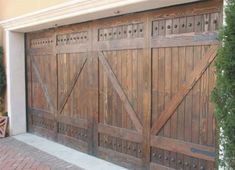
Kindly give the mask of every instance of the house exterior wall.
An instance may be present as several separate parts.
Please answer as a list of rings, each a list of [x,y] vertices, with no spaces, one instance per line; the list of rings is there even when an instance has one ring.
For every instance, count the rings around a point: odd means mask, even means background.
[[[33,0],[35,1],[29,0],[10,0],[4,1],[6,0],[0,0],[0,21],[13,18],[19,16],[35,11],[39,10],[56,5],[60,4],[61,3],[71,1],[71,0]],[[3,31],[1,27],[0,32],[0,46],[4,45],[3,44]]]
[[[35,1],[29,0],[12,0],[4,1],[6,0],[1,0],[0,3],[1,9],[0,16],[0,20],[10,19],[11,18],[26,14],[27,13],[42,9],[48,7],[56,5],[71,0],[49,0],[51,1],[45,0],[33,0]]]

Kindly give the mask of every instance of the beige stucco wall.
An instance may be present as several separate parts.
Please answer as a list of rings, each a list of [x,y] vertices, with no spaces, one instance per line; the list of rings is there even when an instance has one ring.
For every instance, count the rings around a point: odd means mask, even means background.
[[[0,21],[12,18],[29,13],[35,11],[45,8],[53,6],[71,0],[0,0]],[[2,30],[0,27],[0,46],[2,46]]]
[[[71,1],[69,0],[0,0],[0,20],[8,19],[14,17],[18,16],[31,12],[38,10],[55,5],[68,1]]]

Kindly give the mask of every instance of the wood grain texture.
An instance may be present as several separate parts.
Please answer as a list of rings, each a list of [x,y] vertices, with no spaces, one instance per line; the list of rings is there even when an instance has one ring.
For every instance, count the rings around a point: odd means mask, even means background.
[[[197,67],[190,76],[190,80],[180,87],[179,91],[176,94],[166,107],[166,108],[167,109],[160,113],[160,117],[159,118],[153,125],[151,130],[152,134],[157,134],[160,130],[161,128],[171,116],[174,112],[185,96],[191,89],[195,84],[204,72],[208,66],[209,66],[216,56],[218,47],[216,46],[212,46],[210,50],[203,56],[203,60],[201,60]]]
[[[166,150],[180,153],[197,158],[204,159],[210,161],[215,161],[214,156],[215,158],[215,148],[207,146],[197,144],[189,142],[184,142],[180,140],[167,138],[167,137],[156,136],[152,136],[151,140],[151,144],[152,146]]]
[[[222,0],[211,0],[154,10],[107,18],[34,32],[26,34],[27,111],[28,131],[45,137],[81,151],[113,162],[128,168],[145,170],[154,169],[170,170],[177,169],[189,170],[194,169],[211,170],[215,168],[216,126],[214,114],[214,106],[210,102],[209,98],[215,82],[215,72],[213,62],[219,42],[217,38],[219,28],[222,22]]]
[[[119,83],[114,74],[111,68],[105,58],[103,53],[99,53],[99,60],[102,64],[106,73],[107,73],[108,77],[112,83],[113,86],[117,92],[119,96],[124,104],[125,108],[127,112],[134,124],[136,129],[138,132],[142,132],[142,128],[143,128],[141,123],[139,119],[131,105],[128,99],[123,91],[123,90],[119,84]]]

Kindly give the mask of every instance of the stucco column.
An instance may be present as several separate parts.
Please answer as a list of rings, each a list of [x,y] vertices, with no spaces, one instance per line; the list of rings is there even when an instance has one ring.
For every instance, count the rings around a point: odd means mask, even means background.
[[[7,86],[7,102],[9,121],[9,125],[10,135],[15,135],[26,132],[26,101],[25,74],[25,59],[24,34],[6,30],[5,32],[4,30],[4,47],[6,59],[6,64]]]

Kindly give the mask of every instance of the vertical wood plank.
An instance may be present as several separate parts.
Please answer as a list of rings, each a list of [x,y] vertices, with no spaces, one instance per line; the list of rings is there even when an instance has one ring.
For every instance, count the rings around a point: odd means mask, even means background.
[[[143,168],[141,169],[146,169],[146,170],[150,168],[150,138],[151,118],[151,88],[152,90],[151,83],[151,79],[152,75],[151,71],[152,71],[151,65],[151,61],[152,49],[148,46],[150,46],[151,30],[152,27],[151,24],[152,23],[149,17],[147,17],[147,19],[145,21],[145,30],[146,30],[144,35],[145,41],[145,48],[143,51],[143,59],[144,57],[143,66],[143,100],[142,98],[143,106],[143,145]]]
[[[122,51],[122,55],[121,53],[122,57],[122,82],[123,88],[126,89],[127,79],[126,74],[127,76],[127,51]],[[124,106],[122,106],[122,127],[125,128],[127,127],[127,121],[126,119],[128,115],[127,114],[125,110]],[[122,140],[122,153],[126,153],[126,150],[127,144],[125,140]],[[127,28],[126,26],[126,30],[127,32]],[[125,94],[126,92],[124,89]],[[125,32],[124,33],[125,35]]]
[[[158,104],[157,102],[158,110],[158,114],[159,114],[163,111],[164,107],[165,95],[165,50],[164,48],[160,48],[159,51],[159,56],[158,60],[159,64],[158,63],[159,68],[158,73]],[[160,164],[164,164],[163,155],[164,155],[164,151],[161,149],[159,149],[157,150],[158,154],[158,161],[156,161]],[[163,134],[163,130],[161,130],[159,134],[161,137]]]
[[[99,143],[99,136],[98,132],[99,116],[99,81],[100,83],[99,77],[100,71],[98,58],[97,53],[93,52],[89,55],[91,55],[91,68],[94,68],[90,71],[93,71],[88,76],[90,77],[92,93],[91,92],[90,100],[93,102],[91,103],[92,107],[91,111],[92,117],[92,124],[91,128],[92,140],[91,145],[92,143],[92,155],[97,155]],[[92,50],[95,42],[98,41],[98,32],[96,28],[94,28],[94,24],[92,22],[90,25],[90,31],[88,31],[88,35],[87,35],[90,41],[90,51]]]
[[[158,73],[159,67],[158,69],[159,64],[158,60],[159,56],[159,50],[158,48],[156,49],[152,49],[152,124],[158,117],[158,109],[157,105],[158,101]]]
[[[180,19],[179,18],[175,18],[174,20],[173,18],[173,22],[172,26],[173,32],[172,30],[173,34],[178,34],[180,30]]]
[[[180,105],[179,104],[178,111],[177,129],[177,139],[184,140],[184,136],[185,132],[186,129],[184,128],[185,116],[185,101],[184,99]],[[185,82],[186,76],[186,63],[185,47],[180,47],[179,50],[179,71],[178,78],[179,86],[180,86]],[[180,159],[183,163],[182,168],[186,170],[191,168],[190,167],[189,162],[185,161],[184,156],[180,155]]]
[[[203,19],[203,28],[204,32],[208,32],[210,29],[210,14],[204,14],[203,17],[204,21]]]
[[[220,25],[219,24],[219,17],[220,19],[219,13],[211,13],[210,16],[210,31],[214,32],[212,31],[218,31]]]
[[[179,33],[185,33],[186,31],[187,24],[186,19],[186,17],[180,17],[179,26]]]
[[[120,83],[122,80],[122,53],[121,51],[117,51],[117,61],[118,59],[117,63],[118,61],[117,66],[118,72],[118,76],[117,76]],[[122,127],[122,118],[123,116],[122,109],[119,108],[122,108],[122,104],[119,98],[117,98],[117,104],[118,110],[117,108],[118,112],[118,117],[117,121],[118,127]]]
[[[168,19],[167,21],[166,19],[166,24],[165,28],[166,30],[166,35],[168,35],[172,34],[172,19]]]
[[[132,50],[128,50],[127,53],[127,61],[126,65],[127,63],[126,67],[127,71],[126,77],[127,76],[126,92],[127,97],[131,104],[132,104],[132,79],[134,78],[132,74]],[[130,129],[134,129],[134,126],[128,114],[126,115],[127,117],[126,116],[127,124],[127,128]]]
[[[185,120],[184,124],[185,132],[185,138],[184,140],[188,142],[191,142],[192,138],[191,136],[192,132],[191,126],[192,120],[192,91],[190,91],[186,97],[185,100]],[[193,47],[186,47],[186,78],[186,82],[189,78],[190,71],[191,73],[193,69]],[[184,161],[189,162],[187,163],[191,164],[192,159],[186,156],[184,157]]]
[[[199,137],[200,113],[200,108],[199,110],[200,104],[200,82],[201,84],[200,78],[197,83],[194,86],[192,90],[193,99],[192,104],[193,102],[192,119],[192,142],[195,143],[199,143]],[[194,47],[194,52],[193,56],[194,68],[197,65],[199,60],[200,60],[201,56],[201,46],[198,46]],[[193,159],[194,164],[200,165],[198,159]]]
[[[202,24],[203,26],[202,21],[202,15],[199,15],[195,16],[194,24],[195,26],[195,32],[202,32]]]
[[[178,47],[175,47],[173,48],[172,49],[172,83],[171,87],[172,86],[171,90],[172,92],[172,96],[173,96],[177,93],[179,86],[178,80],[179,68],[179,51]],[[178,113],[177,109],[172,116],[170,120],[171,126],[171,138],[177,138],[177,130],[178,126],[177,121]],[[175,162],[173,162],[173,166],[175,163],[175,167],[174,168],[180,169],[182,167],[182,163],[180,163],[181,159],[182,156],[178,154],[174,153],[171,153],[171,157],[175,159]]]
[[[155,37],[159,35],[159,21],[153,21],[152,32],[153,37]]]
[[[171,50],[171,48],[166,48],[165,51],[165,84],[165,104],[169,102],[171,98],[171,86],[173,82],[172,81],[172,72],[174,72],[172,65],[172,59],[173,61],[175,60],[171,58],[175,57],[173,53],[173,55],[172,57],[172,52],[174,52],[174,51]],[[171,137],[171,122],[169,121],[168,120],[164,127],[164,136],[167,137]],[[164,165],[169,167],[170,163],[169,161],[170,153],[169,151],[164,151]],[[168,23],[169,24],[172,22]]]
[[[164,36],[166,34],[165,30],[166,32],[165,24],[166,26],[165,21],[166,20],[159,20],[159,32],[158,32],[160,36]]]

